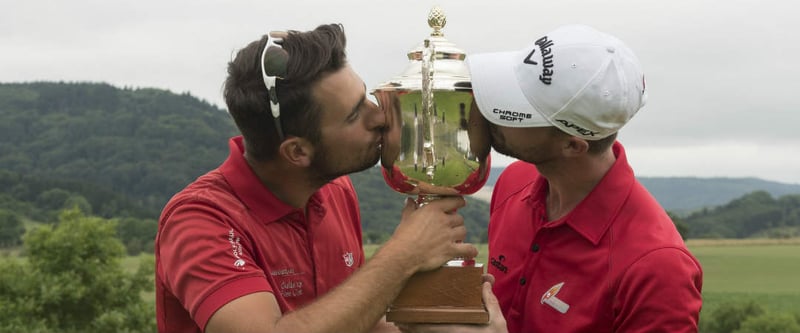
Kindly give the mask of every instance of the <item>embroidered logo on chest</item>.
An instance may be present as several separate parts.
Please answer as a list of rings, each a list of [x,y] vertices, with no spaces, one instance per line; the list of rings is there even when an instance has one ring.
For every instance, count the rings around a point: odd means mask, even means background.
[[[498,271],[505,273],[509,272],[508,271],[508,267],[504,264],[505,259],[505,255],[500,255],[496,260],[494,257],[490,258],[491,265],[495,267]]]
[[[543,294],[540,300],[540,304],[546,304],[552,307],[556,310],[563,314],[567,312],[570,306],[558,298],[556,296],[562,288],[565,282],[561,282],[551,287],[551,288]]]

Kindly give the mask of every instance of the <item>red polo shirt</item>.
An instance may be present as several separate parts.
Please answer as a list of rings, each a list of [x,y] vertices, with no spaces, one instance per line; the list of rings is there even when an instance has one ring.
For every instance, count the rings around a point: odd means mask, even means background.
[[[283,313],[294,310],[312,301],[341,283],[364,262],[359,210],[355,191],[348,177],[342,177],[322,187],[309,199],[306,217],[303,210],[290,207],[275,197],[259,180],[244,159],[242,137],[230,139],[230,156],[220,167],[202,176],[170,200],[163,211],[155,244],[156,268],[156,307],[159,332],[201,332],[211,315],[225,304],[236,298],[259,291],[273,292]]]
[[[617,161],[600,182],[577,207],[561,219],[547,222],[546,205],[548,183],[531,163],[517,162],[504,169],[494,188],[489,227],[489,272],[496,277],[494,288],[511,332],[696,332],[701,304],[702,271],[699,263],[688,250],[666,212],[636,179],[627,161],[623,147],[618,142],[612,147]]]

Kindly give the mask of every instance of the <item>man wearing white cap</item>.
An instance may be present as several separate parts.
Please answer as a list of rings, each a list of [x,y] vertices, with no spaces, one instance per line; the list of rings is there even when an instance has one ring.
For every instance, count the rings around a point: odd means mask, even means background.
[[[636,179],[616,134],[646,102],[645,81],[641,66],[633,52],[618,39],[587,26],[567,25],[538,38],[529,46],[521,51],[472,55],[468,57],[474,95],[473,112],[479,111],[487,121],[488,135],[495,150],[520,160],[504,169],[494,188],[489,227],[489,272],[495,279],[493,290],[511,332],[696,332],[701,304],[702,269],[698,261],[688,250],[667,213]]]

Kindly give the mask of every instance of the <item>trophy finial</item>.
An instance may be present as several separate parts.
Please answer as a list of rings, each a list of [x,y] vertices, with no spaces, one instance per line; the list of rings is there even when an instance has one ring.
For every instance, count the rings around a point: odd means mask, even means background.
[[[430,27],[434,29],[430,36],[444,36],[441,30],[446,24],[446,17],[442,9],[438,6],[434,6],[431,10],[428,16],[428,23]]]

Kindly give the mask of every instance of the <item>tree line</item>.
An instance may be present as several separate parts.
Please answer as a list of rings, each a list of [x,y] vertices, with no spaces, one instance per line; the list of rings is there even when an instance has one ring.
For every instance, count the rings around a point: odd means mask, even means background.
[[[704,208],[691,214],[683,220],[689,231],[689,237],[698,238],[743,238],[756,237],[781,238],[800,237],[800,195],[786,195],[775,198],[770,194],[764,191],[756,191],[733,200],[724,205]]]
[[[25,221],[53,223],[60,210],[76,206],[86,213],[105,218],[117,218],[120,224],[119,234],[131,254],[150,248],[155,234],[155,221],[169,198],[197,177],[221,164],[228,155],[227,140],[238,132],[225,111],[189,95],[154,89],[117,88],[103,83],[68,83],[37,82],[33,83],[0,84],[0,211],[0,246],[20,244],[20,226]],[[403,204],[402,196],[392,191],[382,180],[379,169],[374,168],[352,177],[362,203],[362,216],[365,223],[365,243],[381,243],[390,235],[398,221]],[[469,241],[481,241],[488,218],[488,209],[486,203],[475,200],[462,212],[470,229]]]
[[[227,139],[238,132],[226,111],[188,94],[176,94],[165,90],[120,88],[101,83],[68,83],[36,82],[30,83],[0,84],[0,246],[20,245],[22,225],[33,223],[53,223],[62,209],[78,207],[89,215],[118,220],[120,237],[130,254],[151,250],[156,222],[161,209],[171,196],[197,177],[221,164],[228,155]],[[725,205],[706,208],[690,214],[672,214],[684,238],[718,237],[739,238],[758,236],[790,237],[798,234],[800,200],[795,194],[774,198],[766,192],[755,192],[734,200]],[[361,203],[365,243],[380,243],[389,237],[398,222],[404,196],[393,191],[384,183],[378,167],[351,176]],[[468,205],[459,212],[465,217],[469,242],[485,242],[489,208],[485,202],[468,198]]]

